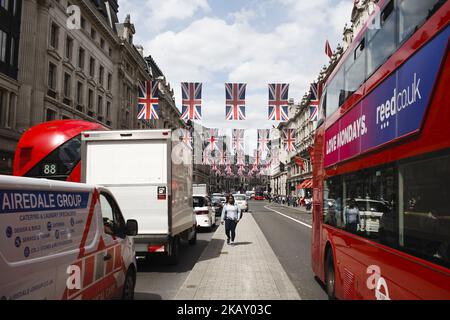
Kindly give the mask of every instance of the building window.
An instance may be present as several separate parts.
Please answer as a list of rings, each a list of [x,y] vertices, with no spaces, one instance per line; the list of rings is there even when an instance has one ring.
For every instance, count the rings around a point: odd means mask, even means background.
[[[11,37],[11,41],[10,56],[10,65],[13,66],[15,65],[15,59],[16,61],[15,54],[15,38]]]
[[[0,30],[0,61],[2,62],[6,62],[6,51],[7,39],[7,35],[4,31]]]
[[[56,49],[57,51],[58,47],[59,27],[54,23],[51,24],[50,37],[50,46],[55,49]]]
[[[77,105],[83,105],[83,83],[81,82],[77,82],[77,90],[76,97]]]
[[[108,52],[109,57],[112,57],[112,49],[110,48],[109,47]]]
[[[80,19],[81,23],[80,22],[81,26],[81,27],[84,31],[86,28],[86,22],[85,18],[81,17],[81,21]]]
[[[109,119],[110,119],[111,106],[111,102],[109,101],[107,101],[106,106],[106,118]]]
[[[89,89],[88,94],[88,105],[89,109],[93,109],[93,90]]]
[[[94,28],[92,26],[91,29],[91,37],[95,42],[96,36],[96,32]]]
[[[9,8],[8,3],[9,5],[9,0],[0,0],[0,7],[5,8],[3,9],[8,10]]]
[[[112,75],[109,73],[108,72],[107,81],[107,90],[111,90],[112,79]]]
[[[104,49],[105,42],[103,38],[101,38],[100,43],[101,50],[102,49]]]
[[[101,66],[99,68],[99,77],[98,82],[102,85],[103,85],[104,73],[104,68],[105,67]]]
[[[67,36],[66,41],[65,54],[65,56],[70,62],[72,58],[73,44],[73,39],[71,37]]]
[[[98,115],[102,115],[103,113],[103,98],[102,96],[98,96],[98,98],[97,111]]]
[[[67,73],[65,73],[64,76],[64,95],[66,98],[70,98],[71,90],[71,76]]]
[[[57,68],[54,64],[50,62],[49,65],[48,82],[48,87],[53,90],[55,91],[56,89],[56,78]]]
[[[78,66],[82,71],[84,68],[85,55],[85,51],[84,49],[80,47],[78,51]]]
[[[91,57],[90,60],[89,71],[89,75],[92,77],[94,77],[95,73],[95,59]]]
[[[45,120],[46,121],[51,121],[56,120],[56,115],[57,115],[56,111],[55,111],[51,109],[46,109]]]

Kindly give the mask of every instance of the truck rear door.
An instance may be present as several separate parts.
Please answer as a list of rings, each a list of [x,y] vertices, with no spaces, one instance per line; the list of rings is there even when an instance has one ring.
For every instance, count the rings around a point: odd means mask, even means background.
[[[114,195],[121,208],[125,219],[136,219],[139,224],[139,234],[165,234],[169,233],[168,204],[168,145],[167,140],[162,139],[122,140],[107,140],[95,139],[86,143],[86,150],[85,171],[86,183],[102,185],[108,187]]]

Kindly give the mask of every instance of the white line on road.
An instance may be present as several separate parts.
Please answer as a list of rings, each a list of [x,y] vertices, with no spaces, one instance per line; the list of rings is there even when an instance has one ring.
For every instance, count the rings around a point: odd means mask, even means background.
[[[307,227],[312,229],[312,226],[298,220],[291,217],[280,212],[268,207],[269,206],[264,206],[264,208],[265,208],[281,215],[294,221]]]

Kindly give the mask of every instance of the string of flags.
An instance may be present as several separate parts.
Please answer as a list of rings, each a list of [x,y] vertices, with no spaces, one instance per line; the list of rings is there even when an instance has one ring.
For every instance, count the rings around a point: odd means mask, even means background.
[[[156,120],[160,118],[160,109],[159,105],[160,93],[158,88],[159,82],[154,80],[147,80],[138,84],[138,108],[137,119],[142,120]],[[181,119],[186,122],[189,121],[202,121],[202,83],[196,82],[181,82],[182,100]],[[246,120],[246,91],[247,85],[244,83],[225,83],[225,120],[230,121],[239,121]],[[289,84],[275,83],[268,85],[268,113],[267,120],[284,122],[289,121]],[[312,83],[310,89],[310,121],[317,121],[318,113],[319,100],[321,93],[321,83]]]

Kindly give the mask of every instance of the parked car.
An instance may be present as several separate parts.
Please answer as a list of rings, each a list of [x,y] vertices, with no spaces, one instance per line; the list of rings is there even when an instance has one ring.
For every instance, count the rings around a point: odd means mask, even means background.
[[[248,203],[245,194],[234,194],[233,196],[235,200],[235,202],[239,207],[242,211],[247,212],[248,212]]]
[[[265,200],[265,197],[262,195],[256,195],[255,198],[255,200],[259,201],[264,200]]]
[[[222,211],[225,200],[221,200],[226,198],[222,197],[213,197],[211,201],[212,202],[212,206],[215,212],[215,216],[221,216]]]
[[[0,176],[0,192],[2,200],[0,219],[0,229],[3,230],[0,237],[0,299],[13,300],[44,300],[113,299],[118,298],[133,299],[137,269],[133,239],[138,231],[137,220],[125,220],[115,198],[109,189],[85,184],[19,177]]]
[[[211,200],[207,196],[199,195],[193,195],[193,205],[196,216],[197,223],[197,227],[203,227],[211,229],[215,226],[216,222],[215,211],[212,206]]]

